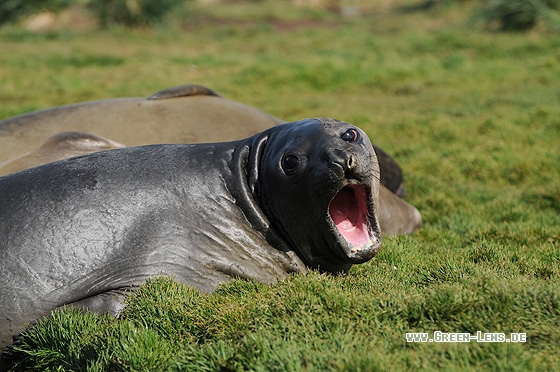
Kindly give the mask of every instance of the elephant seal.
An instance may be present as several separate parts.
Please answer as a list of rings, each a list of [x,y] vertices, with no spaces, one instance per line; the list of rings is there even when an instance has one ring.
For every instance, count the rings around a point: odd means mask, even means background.
[[[50,137],[36,149],[30,152],[0,164],[0,176],[47,163],[75,156],[87,154],[93,152],[125,147],[125,145],[115,141],[85,132],[63,132]]]
[[[200,85],[188,84],[162,90],[153,94],[148,98],[119,98],[79,103],[51,108],[28,113],[0,121],[0,164],[37,148],[49,137],[63,132],[76,131],[92,133],[131,146],[164,143],[170,144],[186,143],[220,142],[242,139],[263,131],[284,121],[250,106],[221,97],[218,93],[211,89]]]
[[[291,273],[314,268],[333,273],[346,272],[351,265],[369,261],[381,248],[381,236],[378,218],[379,168],[374,150],[366,134],[354,125],[332,119],[318,118],[279,125],[246,139],[232,142],[188,145],[150,145],[104,151],[63,160],[24,170],[0,178],[0,332],[0,346],[9,346],[12,335],[20,333],[28,323],[63,305],[72,305],[98,312],[119,312],[125,291],[136,288],[150,276],[167,275],[203,291],[212,291],[221,283],[235,277],[273,283]]]

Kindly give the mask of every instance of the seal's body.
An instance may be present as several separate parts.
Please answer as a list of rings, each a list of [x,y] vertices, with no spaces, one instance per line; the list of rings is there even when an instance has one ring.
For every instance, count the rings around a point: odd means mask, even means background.
[[[112,140],[88,133],[82,132],[63,132],[58,134],[51,136],[36,149],[20,156],[0,164],[0,176],[36,166],[79,155],[84,155],[89,153],[125,147],[125,145]]]
[[[4,346],[30,322],[63,305],[73,305],[99,312],[119,312],[125,290],[139,286],[150,276],[168,275],[204,291],[212,291],[218,284],[235,277],[273,283],[293,272],[302,272],[311,267],[334,273],[345,271],[352,265],[370,260],[380,248],[381,238],[377,212],[379,185],[379,169],[371,143],[363,132],[350,124],[329,119],[309,119],[278,126],[244,140],[234,142],[191,145],[152,145],[99,152],[43,165],[0,178],[0,316],[0,346]]]
[[[31,112],[0,121],[0,163],[4,162],[36,149],[49,137],[63,132],[74,131],[86,132],[105,137],[128,146],[151,144],[219,142],[243,139],[267,129],[284,121],[255,108],[223,97],[211,89],[198,85],[189,84],[165,89],[146,98],[119,98],[78,103]]]

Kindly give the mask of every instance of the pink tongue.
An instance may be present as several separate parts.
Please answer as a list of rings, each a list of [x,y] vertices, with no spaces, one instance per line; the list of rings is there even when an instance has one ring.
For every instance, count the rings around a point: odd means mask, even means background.
[[[329,206],[329,213],[334,223],[343,237],[353,246],[361,246],[369,240],[369,234],[367,224],[367,211],[365,187],[362,185],[357,186],[348,186],[344,188],[334,197]]]

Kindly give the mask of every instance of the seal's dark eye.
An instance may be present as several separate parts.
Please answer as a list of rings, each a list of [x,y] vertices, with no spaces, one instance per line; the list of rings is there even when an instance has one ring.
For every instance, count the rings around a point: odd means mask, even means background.
[[[291,155],[287,155],[283,160],[283,167],[285,171],[289,173],[295,171],[299,165],[300,164],[300,160],[297,156]]]
[[[358,138],[358,132],[354,129],[348,129],[347,131],[342,134],[341,139],[345,141],[352,142],[356,141]]]

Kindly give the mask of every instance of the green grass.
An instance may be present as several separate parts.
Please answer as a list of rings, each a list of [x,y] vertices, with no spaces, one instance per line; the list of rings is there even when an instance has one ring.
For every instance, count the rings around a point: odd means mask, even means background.
[[[235,280],[209,296],[164,279],[151,282],[132,298],[121,320],[73,312],[58,313],[31,332],[21,353],[21,362],[38,370],[312,370],[386,371],[407,370],[557,370],[560,331],[560,37],[541,28],[528,33],[492,33],[470,27],[471,1],[424,12],[371,12],[359,18],[340,18],[327,12],[287,6],[287,2],[262,2],[196,8],[193,16],[169,28],[157,30],[53,31],[41,34],[28,33],[20,26],[0,28],[0,55],[0,119],[36,109],[75,102],[121,96],[146,96],[164,87],[187,83],[206,84],[232,99],[247,103],[288,121],[314,116],[331,116],[354,123],[366,130],[372,141],[393,154],[405,170],[408,200],[422,212],[424,227],[411,236],[385,237],[382,251],[370,262],[354,267],[347,276],[295,275],[273,286]],[[526,332],[527,343],[406,343],[406,332],[436,332]]]

